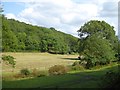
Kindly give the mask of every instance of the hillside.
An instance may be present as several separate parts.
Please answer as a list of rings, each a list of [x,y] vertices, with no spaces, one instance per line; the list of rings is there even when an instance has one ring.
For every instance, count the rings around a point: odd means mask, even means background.
[[[77,52],[77,48],[78,46],[77,44],[78,38],[75,37],[71,35],[67,34],[64,33],[56,30],[52,27],[50,28],[35,26],[21,22],[18,21],[13,19],[7,19],[7,18],[3,16],[2,23],[3,24],[2,27],[3,28],[2,33],[2,51],[5,52],[20,52],[37,51],[42,52],[57,53],[61,54]]]

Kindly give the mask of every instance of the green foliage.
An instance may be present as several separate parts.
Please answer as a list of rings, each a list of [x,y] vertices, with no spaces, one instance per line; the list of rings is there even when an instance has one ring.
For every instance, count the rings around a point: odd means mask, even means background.
[[[86,63],[86,68],[90,68],[97,65],[103,65],[111,63],[109,62],[116,60],[115,55],[117,52],[116,44],[118,43],[118,40],[116,36],[115,35],[115,31],[114,31],[112,26],[111,26],[105,22],[103,21],[92,20],[88,22],[84,24],[85,25],[81,27],[80,30],[78,30],[80,38],[80,42],[79,47],[80,56],[82,55],[84,56],[84,60],[88,63]],[[85,36],[86,34],[86,38]]]
[[[72,70],[84,70],[84,67],[81,65],[75,65],[77,66],[72,66]]]
[[[30,71],[26,68],[24,69],[23,69],[20,71],[21,75],[27,76],[30,75]]]
[[[100,85],[100,88],[102,86],[104,88],[119,88],[120,84],[120,72],[111,71],[111,70],[107,72],[106,73],[102,78],[102,81]]]
[[[49,74],[52,75],[58,75],[65,74],[67,71],[66,67],[62,65],[56,65],[49,68]]]
[[[13,60],[16,59],[12,56],[8,55],[9,56],[5,55],[2,55],[2,60],[6,62],[11,65],[12,65],[13,69],[14,67],[15,69],[16,61]]]
[[[80,61],[75,61],[72,65],[72,70],[84,70],[84,66],[82,65]]]
[[[47,52],[57,54],[55,53],[61,54],[65,54],[71,52],[69,53],[75,52],[76,54],[77,50],[77,38],[73,37],[72,35],[66,34],[56,30],[53,27],[49,28],[34,26],[21,22],[11,19],[7,19],[7,18],[3,16],[2,21],[3,23],[2,28],[3,28],[2,33],[2,48],[3,52],[7,52],[12,51],[12,52],[25,51],[34,51]]]
[[[111,47],[115,50],[117,51],[118,50],[116,46],[118,43],[118,39],[115,35],[115,31],[113,26],[111,26],[107,23],[104,21],[92,20],[84,24],[84,26],[81,26],[80,30],[78,30],[79,34],[79,35],[82,39],[84,35],[88,35],[86,36],[88,37],[92,35],[97,34],[97,37],[101,37],[108,40],[111,44]]]
[[[103,65],[108,64],[115,59],[115,53],[110,46],[109,42],[107,41],[109,40],[105,40],[101,38],[99,38],[95,35],[93,35],[88,38],[87,39],[84,43],[85,47],[84,46],[84,51],[82,53],[84,54],[85,58],[85,59],[87,62],[87,69],[89,66],[92,67],[98,65]]]
[[[113,67],[113,65],[111,68],[111,65],[108,69],[105,65],[105,67],[100,69],[94,70],[88,70],[90,71],[86,70],[81,72],[76,72],[78,71],[73,72],[73,71],[68,73],[68,74],[56,76],[50,76],[42,77],[38,78],[40,77],[29,79],[30,78],[22,80],[21,78],[21,80],[17,80],[11,81],[3,80],[2,83],[3,89],[8,88],[39,88],[37,87],[44,88],[48,88],[53,87],[53,88],[57,86],[59,87],[57,88],[64,88],[62,87],[67,88],[101,88],[102,90],[102,87],[103,86],[99,87],[98,83],[100,83],[102,79],[100,78],[109,70],[114,70],[118,69],[118,66]]]
[[[76,61],[71,65],[73,66],[80,65],[80,61]]]

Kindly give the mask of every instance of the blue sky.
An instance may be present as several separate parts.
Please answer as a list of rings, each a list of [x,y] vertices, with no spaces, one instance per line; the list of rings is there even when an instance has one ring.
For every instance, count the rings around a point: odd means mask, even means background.
[[[1,3],[5,6],[3,6],[4,10],[4,14],[11,13],[15,14],[16,15],[24,9],[25,9],[25,6],[23,2],[5,2]]]
[[[77,37],[77,30],[86,22],[90,20],[103,20],[115,27],[116,34],[117,32],[117,22],[118,17],[117,10],[118,0],[31,0],[33,1],[29,0],[4,0],[4,2],[2,2],[4,10],[4,13],[7,18],[11,18],[24,22],[34,25],[42,26],[47,27],[53,27],[60,31],[70,34],[71,34]]]

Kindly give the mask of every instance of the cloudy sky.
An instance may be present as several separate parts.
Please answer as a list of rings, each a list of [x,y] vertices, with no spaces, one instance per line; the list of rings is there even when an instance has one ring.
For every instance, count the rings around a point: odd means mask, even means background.
[[[8,18],[13,18],[23,22],[29,23],[35,25],[47,27],[53,27],[60,31],[77,36],[77,30],[86,22],[90,20],[103,20],[115,27],[116,33],[117,35],[118,31],[118,28],[117,30],[118,24],[117,26],[118,18],[118,13],[117,15],[118,7],[118,0],[5,0],[1,3],[3,4],[4,12],[5,16]]]

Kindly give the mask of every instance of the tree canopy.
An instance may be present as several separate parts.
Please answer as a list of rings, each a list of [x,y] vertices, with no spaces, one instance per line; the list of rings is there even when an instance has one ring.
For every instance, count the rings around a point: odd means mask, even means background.
[[[88,67],[91,67],[97,64],[104,64],[111,63],[109,62],[115,60],[115,53],[117,53],[118,48],[116,47],[118,44],[118,40],[116,36],[115,37],[115,32],[113,26],[111,26],[107,23],[104,21],[103,21],[92,20],[84,24],[84,26],[81,26],[80,30],[78,30],[80,38],[80,45],[79,49],[80,55],[84,55],[85,58],[84,58],[87,62]]]
[[[97,34],[97,37],[100,37],[104,39],[106,39],[113,45],[111,45],[114,49],[115,50],[117,51],[118,50],[117,47],[118,43],[118,39],[116,35],[115,37],[115,31],[113,26],[111,26],[107,23],[105,21],[91,20],[92,21],[88,21],[88,22],[83,25],[85,26],[81,26],[80,30],[78,30],[80,38],[82,38],[86,35],[88,37],[94,34]]]
[[[54,53],[58,53],[63,54],[68,53],[77,52],[77,48],[75,47],[79,46],[77,44],[78,38],[75,37],[69,34],[66,34],[62,32],[58,31],[54,28],[53,27],[49,28],[37,26],[35,26],[21,22],[18,21],[13,19],[7,19],[7,18],[3,16],[2,19],[2,37],[2,48],[3,52],[15,52],[26,51],[24,52],[32,51],[47,52]]]

